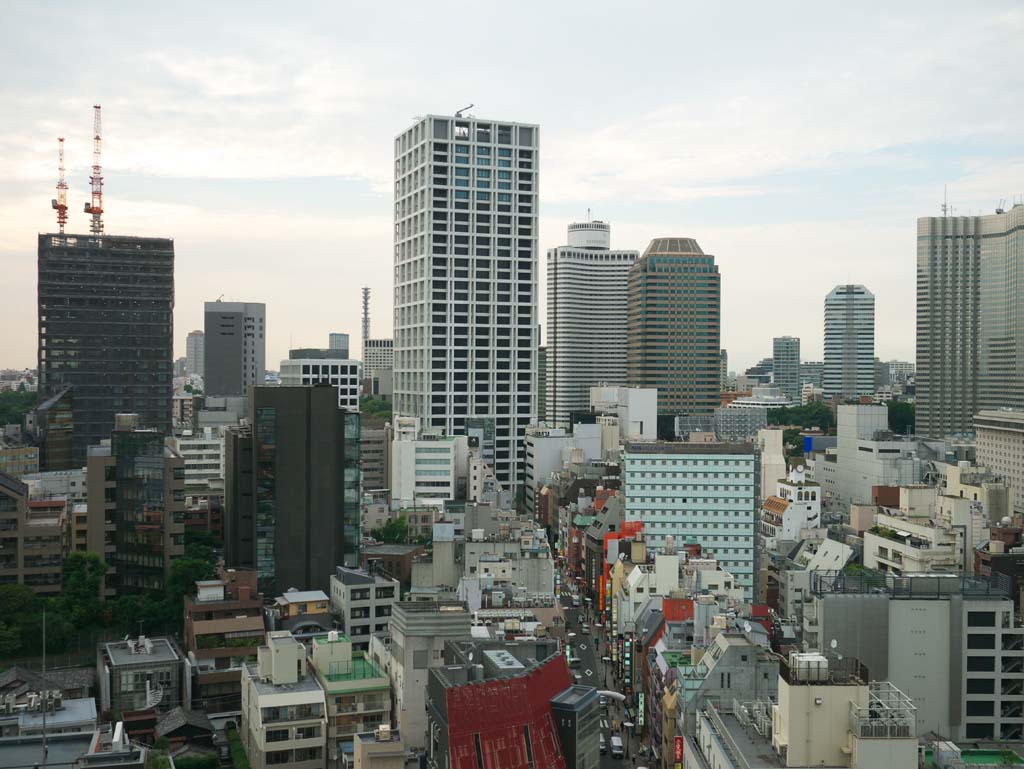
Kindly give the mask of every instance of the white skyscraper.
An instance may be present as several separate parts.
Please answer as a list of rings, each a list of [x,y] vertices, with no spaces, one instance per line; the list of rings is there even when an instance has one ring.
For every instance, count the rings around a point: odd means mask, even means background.
[[[539,157],[539,126],[468,117],[428,115],[395,138],[394,361],[395,414],[421,417],[425,425],[464,435],[468,427],[483,428],[484,436],[494,435],[494,470],[499,481],[508,485],[519,482],[524,430],[536,413],[537,303],[537,200]]]
[[[186,369],[189,375],[194,374],[201,377],[205,376],[205,336],[203,330],[194,330],[188,334],[186,342]]]
[[[590,388],[603,382],[612,385],[625,385],[627,380],[628,316],[628,274],[640,253],[634,250],[610,251],[610,224],[599,221],[569,224],[568,245],[548,250],[547,268],[547,420],[553,426],[568,427],[571,412],[589,410]]]
[[[823,387],[826,398],[837,396],[844,398],[855,398],[861,395],[871,395],[875,392],[874,341],[874,295],[862,285],[839,285],[826,296],[824,314],[824,362]]]

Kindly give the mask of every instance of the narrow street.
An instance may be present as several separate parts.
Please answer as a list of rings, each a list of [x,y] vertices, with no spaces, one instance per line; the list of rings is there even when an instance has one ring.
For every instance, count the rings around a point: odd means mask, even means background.
[[[571,671],[577,678],[576,683],[595,687],[600,690],[621,691],[620,687],[610,668],[601,660],[608,652],[604,629],[595,627],[592,616],[585,630],[581,624],[586,609],[573,607],[571,596],[563,594],[561,598],[564,607],[567,624],[567,640],[572,656],[580,658],[580,664]],[[627,739],[621,727],[623,719],[623,704],[613,699],[609,699],[607,707],[603,710],[601,718],[601,729],[608,750],[601,757],[600,769],[624,769],[636,766],[635,758],[636,738],[631,736]],[[620,760],[611,757],[611,737],[614,733],[621,736],[628,755]],[[646,766],[642,760],[639,766]],[[618,731],[612,728],[618,725]]]

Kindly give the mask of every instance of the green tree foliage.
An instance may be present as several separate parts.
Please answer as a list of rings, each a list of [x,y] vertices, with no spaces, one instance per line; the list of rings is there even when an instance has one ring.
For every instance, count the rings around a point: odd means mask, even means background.
[[[245,750],[237,730],[232,729],[228,733],[228,743],[233,769],[251,769],[246,755]]]
[[[796,406],[787,408],[771,409],[767,411],[768,425],[797,425],[804,429],[817,428],[824,432],[830,431],[834,426],[834,419],[831,409],[823,402],[813,401],[804,406]]]
[[[905,434],[914,430],[916,410],[914,404],[902,401],[890,401],[888,404],[888,422],[890,430],[897,434]]]
[[[407,542],[409,535],[409,529],[407,521],[403,515],[397,518],[389,520],[385,525],[371,530],[371,534],[373,538],[381,542],[388,543],[403,543]]]
[[[35,407],[37,402],[37,393],[20,389],[16,391],[10,391],[0,392],[0,425],[13,424],[20,424],[25,414]]]
[[[218,769],[219,763],[219,759],[216,754],[210,753],[203,755],[184,756],[175,759],[175,765],[176,769]]]
[[[385,421],[390,419],[392,415],[392,404],[389,400],[375,398],[368,396],[363,396],[360,400],[360,414],[369,415]]]
[[[783,445],[787,456],[792,457],[796,457],[803,456],[803,447],[802,440],[800,436],[800,428],[788,428],[783,431]]]
[[[103,579],[108,570],[107,564],[95,553],[73,551],[66,556],[63,565],[63,583],[61,595],[55,600],[63,616],[77,627],[92,627],[102,624],[104,617],[104,607],[101,595]]]
[[[33,619],[40,616],[45,603],[28,586],[17,584],[0,584],[0,655],[13,655],[18,649],[29,649],[41,645],[41,633],[33,636],[34,624]]]

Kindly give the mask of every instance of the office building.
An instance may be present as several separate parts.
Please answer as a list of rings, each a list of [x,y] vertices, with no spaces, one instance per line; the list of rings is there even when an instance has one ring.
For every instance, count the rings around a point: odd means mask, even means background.
[[[720,338],[720,314],[721,280],[713,255],[705,255],[695,240],[687,238],[662,238],[653,240],[629,272],[628,329],[628,383],[630,387],[657,388],[659,414],[687,415],[712,413],[720,403],[721,357]]]
[[[826,295],[824,315],[824,352],[823,389],[826,398],[837,397],[845,399],[854,399],[862,395],[871,395],[875,392],[874,344],[875,326],[874,295],[861,285],[839,285]]]
[[[345,359],[349,357],[349,335],[346,333],[333,332],[329,334],[329,350],[336,352],[336,357]]]
[[[386,503],[390,501],[391,465],[391,431],[389,427],[372,429],[365,426],[361,428],[360,451],[361,481],[363,496]],[[363,417],[364,426],[367,420]]]
[[[556,427],[569,428],[571,413],[587,411],[590,387],[605,383],[614,386],[626,385],[627,374],[629,271],[639,256],[636,250],[610,250],[610,224],[600,221],[569,224],[567,245],[550,249],[547,254],[547,379],[545,392],[548,406],[548,424]]]
[[[142,425],[170,434],[173,363],[174,242],[168,239],[109,236],[98,237],[40,234],[38,244],[39,400],[45,402],[71,387],[71,463],[48,464],[55,454],[43,445],[44,470],[70,469],[85,466],[87,449],[111,435],[115,413],[138,413]],[[50,431],[43,431],[44,442],[51,439]],[[61,429],[53,436],[62,441]]]
[[[989,469],[998,476],[1004,479],[1013,491],[1012,505],[1015,512],[1024,513],[1024,410],[986,410],[978,413],[973,421],[976,438],[977,463]]]
[[[408,747],[422,750],[428,747],[427,730],[426,693],[430,670],[443,664],[443,652],[447,641],[464,641],[470,638],[471,614],[462,602],[403,601],[394,604],[391,622],[391,651],[389,674],[395,699],[395,719]]]
[[[880,680],[855,659],[830,659],[822,655],[793,652],[778,663],[777,703],[766,697],[749,702],[725,696],[720,703],[705,702],[697,709],[694,733],[675,737],[676,764],[686,769],[759,769],[773,767],[818,767],[822,769],[905,769],[919,764],[917,735],[928,730],[915,727],[915,706],[901,690],[888,681]]]
[[[548,349],[545,345],[538,348],[537,365],[538,396],[537,417],[538,422],[542,423],[546,423],[547,419],[547,383]]]
[[[732,573],[748,598],[753,590],[756,520],[757,472],[755,466],[755,450],[752,444],[634,442],[626,444],[623,453],[625,504],[625,521],[642,521],[645,540],[654,551],[664,551],[671,535],[673,544],[679,547],[688,542],[700,543],[704,554],[715,557],[723,568]]]
[[[582,692],[572,691],[570,673],[555,639],[538,639],[518,642],[480,641],[445,644],[443,665],[430,670],[428,689],[428,726],[431,739],[426,762],[431,769],[472,767],[476,755],[491,757],[492,764],[507,769],[568,766],[560,736],[567,736],[573,749],[573,767],[598,768],[596,750],[600,726],[595,691],[587,686]],[[565,722],[560,732],[555,721],[560,715]],[[556,707],[551,702],[562,695]]]
[[[98,649],[96,663],[99,681],[99,702],[102,712],[112,714],[118,721],[124,713],[151,709],[164,713],[178,706],[190,707],[191,698],[191,680],[188,672],[186,658],[171,637],[140,637],[101,644]]]
[[[246,663],[242,676],[242,705],[239,734],[251,769],[265,769],[269,766],[286,765],[295,769],[324,769],[327,743],[327,725],[325,694],[319,679],[310,670],[305,647],[287,631],[268,632],[266,645],[259,647],[256,664]]]
[[[188,334],[186,341],[186,372],[190,375],[197,375],[204,378],[205,366],[205,333],[201,330],[194,330]]]
[[[821,361],[803,361],[801,364],[800,376],[802,384],[809,384],[818,389],[823,389],[824,369],[824,363]]]
[[[779,388],[789,400],[799,403],[801,389],[800,354],[800,338],[785,336],[773,338],[773,378],[775,386]]]
[[[916,378],[916,367],[913,362],[901,361],[894,359],[886,362],[888,379],[889,384],[905,383]]]
[[[473,419],[492,424],[495,474],[502,485],[513,486],[521,479],[522,433],[536,415],[537,285],[537,203],[539,168],[539,126],[507,122],[429,115],[395,138],[394,372],[395,414],[423,418],[425,426],[440,428],[449,435],[464,434]]]
[[[917,574],[898,577],[869,572],[862,575],[848,575],[833,571],[813,572],[801,609],[804,639],[808,648],[862,661],[874,679],[889,680],[907,695],[915,707],[918,733],[930,731],[954,740],[1020,740],[1022,732],[1024,700],[1024,629],[1016,623],[1008,578],[994,574],[991,581],[949,574]]]
[[[358,566],[360,533],[359,415],[338,409],[336,389],[332,386],[276,387],[253,387],[248,428],[231,429],[227,432],[225,459],[225,544],[227,564],[257,569],[261,593],[275,595],[289,588],[326,590],[336,565]]]
[[[391,474],[390,485],[393,508],[402,505],[415,505],[417,501],[465,499],[468,480],[469,447],[467,435],[454,436],[441,434],[437,429],[418,430],[419,421],[414,418],[399,418],[396,422],[396,431],[391,446]],[[410,423],[414,425],[410,431],[402,428]]]
[[[114,430],[103,444],[89,448],[87,470],[87,495],[88,503],[87,549],[104,557],[110,567],[105,579],[108,590],[113,589],[115,594],[139,591],[164,591],[173,560],[184,555],[184,531],[185,489],[184,459],[168,445],[163,435],[156,431],[139,427],[138,414],[118,414]]]
[[[185,492],[188,497],[222,492],[224,473],[224,439],[221,430],[210,426],[196,431],[186,430],[179,436],[170,439],[170,446],[184,459],[185,475]]]
[[[219,300],[205,303],[205,337],[204,392],[209,396],[247,396],[249,386],[263,385],[266,374],[265,343],[266,319],[266,305],[262,303],[236,302],[224,302]]]
[[[723,349],[720,351],[721,365],[721,383],[720,387],[723,392],[728,389],[729,372],[728,371],[728,355],[727,350]]]
[[[39,465],[42,470],[48,472],[63,472],[75,470],[76,459],[74,455],[74,416],[72,387],[68,386],[40,403],[35,412],[36,428],[40,446]]]
[[[361,365],[359,361],[338,357],[338,352],[332,349],[318,349],[304,348],[289,351],[289,359],[280,361],[279,382],[281,386],[309,386],[319,384],[330,384],[337,388],[338,396],[338,408],[357,413],[359,409],[359,389],[361,374]]]
[[[56,595],[61,591],[63,561],[68,549],[65,532],[68,528],[68,507],[63,499],[30,501],[28,485],[0,471],[0,583],[28,585],[36,593],[42,595]]]
[[[369,339],[364,342],[363,357],[363,375],[367,377],[373,377],[383,370],[393,370],[394,360],[393,339]]]
[[[1024,408],[1024,318],[1007,309],[1006,288],[1016,285],[1024,267],[1024,205],[1016,204],[1008,211],[998,210],[990,216],[922,217],[917,222],[917,365],[916,380],[917,432],[934,438],[971,430],[973,416],[978,409]]]
[[[19,478],[25,475],[39,473],[39,448],[35,446],[16,445],[7,447],[0,439],[0,472]]]
[[[387,631],[393,604],[399,600],[401,589],[397,579],[339,566],[330,578],[330,596],[331,610],[342,618],[342,627],[356,651],[368,652],[370,638],[374,633]]]

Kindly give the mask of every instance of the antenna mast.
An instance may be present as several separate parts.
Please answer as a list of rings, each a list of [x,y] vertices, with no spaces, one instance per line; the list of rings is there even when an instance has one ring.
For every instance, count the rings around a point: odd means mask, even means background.
[[[103,226],[102,217],[103,211],[102,192],[103,178],[101,172],[101,105],[94,105],[93,158],[92,173],[90,177],[91,189],[91,201],[85,204],[84,211],[92,215],[90,226],[91,233],[98,236],[103,234]]]
[[[362,289],[362,304],[363,308],[362,323],[362,345],[364,360],[366,354],[367,344],[370,334],[370,318],[369,311],[370,287],[364,286]]]
[[[59,144],[59,175],[56,187],[57,193],[57,197],[52,200],[52,208],[57,211],[57,218],[60,234],[65,234],[65,225],[67,221],[67,192],[68,186],[65,180],[64,145],[65,138],[61,136],[58,140]]]

